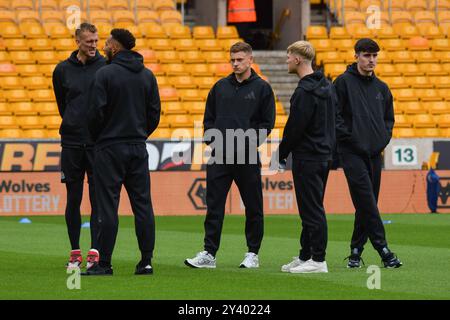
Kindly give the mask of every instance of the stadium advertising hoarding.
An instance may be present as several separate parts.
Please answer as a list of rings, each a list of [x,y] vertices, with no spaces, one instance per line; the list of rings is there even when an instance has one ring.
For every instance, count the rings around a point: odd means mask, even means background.
[[[0,216],[63,215],[66,203],[66,192],[65,187],[60,181],[60,172],[3,172],[0,178]],[[170,172],[159,171],[151,173],[152,193],[154,210],[156,215],[204,215],[206,211],[206,180],[204,171],[188,171]],[[383,175],[379,204],[381,213],[429,213],[426,198],[426,171],[384,171]],[[263,186],[264,210],[266,214],[298,214],[291,172],[287,171],[279,174],[262,177]],[[325,208],[327,213],[352,213],[354,211],[343,170],[330,171],[325,198]],[[437,171],[441,178],[441,191],[439,197],[438,212],[450,212],[450,171]],[[244,214],[244,208],[237,188],[233,183],[226,205],[226,214]],[[131,215],[132,213],[127,194],[122,190],[119,212],[124,215]],[[81,209],[83,214],[90,214],[90,208],[86,183]]]

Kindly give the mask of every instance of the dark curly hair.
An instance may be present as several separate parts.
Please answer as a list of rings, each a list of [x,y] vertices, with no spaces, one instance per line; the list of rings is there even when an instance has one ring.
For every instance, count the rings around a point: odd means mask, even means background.
[[[122,45],[125,49],[130,50],[135,47],[135,44],[136,40],[132,33],[129,31],[125,29],[113,29],[111,32],[111,36]]]

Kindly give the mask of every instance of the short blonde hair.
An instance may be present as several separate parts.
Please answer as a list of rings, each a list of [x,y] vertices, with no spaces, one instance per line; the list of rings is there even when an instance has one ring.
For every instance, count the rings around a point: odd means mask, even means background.
[[[310,43],[306,41],[297,41],[289,46],[287,49],[287,53],[290,54],[295,54],[300,56],[307,60],[311,61],[314,59],[315,55],[315,50],[311,43]]]

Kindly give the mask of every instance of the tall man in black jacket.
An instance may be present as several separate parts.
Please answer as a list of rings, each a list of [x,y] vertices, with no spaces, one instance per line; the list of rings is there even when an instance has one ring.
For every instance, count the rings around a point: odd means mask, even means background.
[[[260,162],[257,153],[257,146],[262,144],[274,125],[275,117],[275,102],[272,89],[269,84],[258,76],[251,67],[252,60],[252,47],[246,43],[238,42],[230,48],[231,63],[234,71],[231,75],[218,81],[213,87],[208,95],[204,117],[205,143],[211,143],[214,160],[207,165],[207,213],[204,224],[205,229],[204,250],[191,259],[186,259],[184,264],[196,268],[216,268],[215,256],[219,248],[224,216],[226,198],[233,181],[238,187],[245,207],[246,223],[245,229],[248,251],[239,267],[244,268],[259,268],[258,254],[263,236],[263,203]],[[244,132],[249,136],[238,135]]]
[[[358,41],[355,45],[355,54],[356,62],[348,67],[346,72],[338,77],[335,81],[335,86],[338,98],[337,134],[338,150],[349,187],[353,203],[356,209],[353,235],[351,242],[351,252],[348,265],[349,268],[361,268],[361,255],[368,238],[381,257],[386,268],[399,268],[402,264],[399,259],[389,250],[386,239],[385,231],[377,205],[381,179],[382,161],[381,153],[391,140],[394,123],[393,98],[387,85],[375,76],[374,71],[377,61],[377,53],[381,50],[375,41],[366,38]]]
[[[95,260],[98,260],[97,242],[98,228],[95,198],[95,184],[93,180],[93,167],[94,157],[93,142],[90,137],[87,128],[88,96],[90,87],[93,82],[96,71],[107,63],[97,50],[98,34],[95,26],[84,22],[76,31],[75,35],[78,48],[68,59],[58,64],[53,72],[53,85],[57,103],[62,120],[60,130],[62,146],[61,163],[62,183],[66,184],[67,198],[65,216],[69,237],[72,249],[67,268],[80,267],[82,260],[81,249],[79,244],[81,225],[80,205],[82,200],[84,177],[87,172],[89,187],[89,196],[92,210],[90,222],[91,240],[91,249],[88,253],[87,260],[87,267],[90,268]]]
[[[324,77],[323,73],[312,69],[312,61],[315,55],[315,50],[309,42],[303,41],[298,41],[287,48],[287,61],[289,73],[297,74],[300,80],[291,100],[290,112],[279,148],[279,158],[282,163],[292,152],[293,162],[292,171],[300,217],[302,221],[302,231],[300,239],[301,249],[298,257],[282,267],[282,272],[299,273],[328,273],[328,268],[325,260],[327,241],[327,225],[323,202],[327,180],[330,168],[335,141],[335,126],[336,98],[332,84]]]
[[[161,107],[156,78],[151,71],[144,67],[142,55],[130,50],[135,46],[135,37],[126,29],[113,29],[104,49],[110,64],[97,71],[91,97],[92,105],[89,115],[89,129],[95,142],[96,155],[94,169],[94,177],[96,184],[99,221],[100,225],[99,240],[100,262],[85,273],[89,275],[113,275],[111,260],[118,230],[118,207],[121,188],[123,184],[128,193],[135,218],[135,228],[142,260],[136,266],[135,275],[153,274],[152,261],[155,239],[155,225],[150,193],[150,178],[148,166],[148,154],[146,148],[146,140],[159,124]]]

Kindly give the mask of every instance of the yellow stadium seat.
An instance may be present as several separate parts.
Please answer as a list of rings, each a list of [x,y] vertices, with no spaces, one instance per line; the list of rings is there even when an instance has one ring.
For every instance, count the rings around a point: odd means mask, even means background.
[[[242,42],[243,40],[239,38],[235,38],[233,39],[220,39],[219,42],[220,46],[221,44],[222,49],[228,52],[229,52],[231,47],[238,42]]]
[[[421,128],[415,130],[416,137],[429,138],[440,137],[441,134],[439,129],[437,128]]]
[[[397,64],[400,63],[415,63],[415,59],[410,51],[395,51],[390,53],[390,57],[391,57],[393,62]]]
[[[431,44],[433,52],[434,51],[450,51],[450,39],[434,39]]]
[[[174,48],[169,39],[167,38],[163,39],[149,39],[148,42],[148,46],[153,50],[164,50],[168,51],[169,50],[173,50]]]
[[[421,114],[426,113],[427,111],[422,103],[418,101],[410,101],[402,103],[402,107],[404,111],[404,113],[408,115]]]
[[[171,128],[182,128],[193,127],[193,123],[191,117],[188,115],[170,115],[166,116],[166,118],[169,123]]]
[[[101,10],[105,10],[106,8],[105,1],[99,0],[89,0],[88,4],[87,1],[84,1],[83,8],[86,10],[89,3],[89,9],[93,11],[96,10],[100,11]]]
[[[445,38],[445,34],[443,31],[439,26],[433,25],[420,24],[418,27],[420,31],[421,36],[422,36],[428,39],[434,39]]]
[[[10,1],[8,0],[1,0],[0,3],[0,21],[9,21],[14,22],[15,20],[15,16],[14,11],[10,11],[11,7],[10,6]]]
[[[371,29],[370,29],[365,26],[360,26],[362,27],[358,27],[354,30],[352,31],[348,30],[351,35],[353,39],[371,38],[373,37],[373,33]]]
[[[23,128],[22,132],[22,136],[23,138],[36,139],[44,139],[48,137],[47,132],[48,131],[43,128]]]
[[[394,101],[394,113],[397,114],[403,114],[404,112],[404,108],[405,102],[400,102]]]
[[[449,73],[441,68],[443,67],[439,64],[433,63],[423,63],[418,65],[420,70],[428,76],[444,76],[448,74]]]
[[[71,51],[73,50],[69,50],[67,51],[56,51],[56,57],[58,61],[63,61],[69,58],[73,52]],[[53,62],[54,61],[50,62],[51,60],[46,63],[55,63]],[[44,63],[43,61],[42,63]]]
[[[419,98],[416,94],[415,90],[413,89],[407,88],[409,89],[404,89],[392,90],[392,93],[395,99],[400,102],[407,101],[415,101],[419,100]]]
[[[428,77],[423,76],[420,76],[416,77],[406,77],[407,81],[407,82],[412,88],[417,89],[422,89],[433,88],[433,84],[430,82]]]
[[[288,117],[287,115],[277,115],[276,119],[275,120],[275,128],[284,128],[285,125],[287,121]]]
[[[0,102],[0,116],[7,115],[12,115],[13,113],[12,108],[11,108],[9,103],[5,102]]]
[[[218,77],[225,77],[231,74],[233,71],[231,64],[227,63],[221,63],[217,64],[209,64],[208,66],[210,73],[209,75],[213,74]]]
[[[392,12],[391,21],[392,25],[411,24],[414,22],[412,14],[410,12],[403,10],[393,10]]]
[[[107,3],[107,9],[111,11],[128,10],[129,10],[128,0],[109,0]]]
[[[37,51],[39,52],[35,52],[34,55],[35,59],[37,60],[39,64],[56,64],[60,62],[60,59],[57,52],[53,51]],[[66,56],[65,59],[69,58],[69,56]]]
[[[382,28],[378,30],[374,30],[374,35],[379,39],[398,39],[399,37],[395,31],[392,26],[388,25],[383,25],[383,27]]]
[[[49,115],[59,115],[59,111],[56,102],[41,102],[37,103],[34,103],[36,111],[42,116]]]
[[[436,124],[433,117],[429,114],[419,114],[412,116],[412,118],[413,124],[415,128],[435,128],[436,126]]]
[[[41,116],[41,120],[44,125],[45,123],[45,127],[48,129],[57,129],[60,127],[62,119],[61,118],[59,115],[44,115],[46,116]]]
[[[178,94],[176,89],[171,87],[159,87],[159,90],[160,98],[162,102],[171,101],[179,101],[179,99]]]
[[[388,84],[389,88],[394,89],[399,89],[408,88],[409,86],[407,82],[406,81],[405,77],[397,76],[393,77],[383,77],[382,80]]]
[[[393,132],[393,137],[398,138],[415,138],[415,129],[411,128],[398,128],[394,127]]]
[[[196,115],[203,115],[205,111],[205,102],[203,101],[185,101],[187,102],[183,102],[183,107],[189,114]]]
[[[41,25],[36,23],[22,23],[24,24],[20,24],[19,28],[24,36],[28,39],[39,38],[45,38],[47,35],[45,31]]]
[[[190,29],[188,26],[179,25],[175,25],[167,29],[167,33],[171,39],[189,39],[192,37]]]
[[[172,45],[174,46],[177,51],[191,51],[198,50],[198,48],[193,39],[176,39],[172,41]]]
[[[34,102],[51,102],[55,101],[55,98],[53,90],[47,89],[41,89],[39,90],[35,90],[29,91],[30,95],[30,96]]]
[[[321,52],[317,53],[316,58],[316,64],[319,65],[330,63],[339,63],[346,59],[345,58],[342,53],[338,51],[329,51],[325,52]]]
[[[17,90],[4,90],[4,95],[8,102],[26,102],[30,101],[30,98],[27,90],[15,89]]]
[[[192,64],[187,66],[187,69],[189,73],[193,76],[210,76],[215,73],[211,71],[210,70],[208,65],[203,63],[198,63],[200,64]]]
[[[161,11],[173,11],[176,9],[174,1],[170,0],[155,0],[153,6],[154,10]]]
[[[344,64],[326,64],[324,68],[324,72],[325,74],[333,79],[342,74],[346,71],[347,66]]]
[[[17,128],[15,129],[0,129],[0,137],[6,139],[18,139],[22,138],[22,130]]]
[[[445,63],[441,64],[442,69],[448,73],[450,73],[450,63]]]
[[[140,49],[142,50],[138,50],[138,53],[142,55],[144,60],[144,62],[145,64],[150,63],[156,63],[158,60],[155,51],[148,49]]]
[[[47,138],[52,139],[60,139],[59,129],[55,128],[56,129],[48,129],[46,130],[47,134]]]
[[[187,75],[190,73],[189,72],[184,64],[179,63],[177,64],[166,64],[162,65],[162,67],[164,71],[167,76],[172,76]]]
[[[118,11],[114,11],[112,16],[114,25],[117,28],[126,28],[131,25],[135,25],[136,22],[134,13],[131,11],[124,11],[120,10]]]
[[[446,76],[437,76],[435,77],[429,77],[429,81],[438,89],[450,88],[450,77]],[[450,113],[450,110],[449,111]]]
[[[436,89],[437,93],[438,91],[438,95],[442,100],[449,101],[450,101],[450,95],[448,91],[448,89]]]
[[[171,129],[169,128],[161,128],[159,127],[151,134],[150,139],[170,139],[171,137]]]
[[[11,59],[16,65],[21,64],[33,64],[37,61],[31,51],[14,51],[9,53],[11,54],[10,55]]]
[[[11,62],[12,59],[9,53],[5,51],[0,51],[0,63],[4,64],[7,63]]]
[[[158,86],[170,86],[170,84],[168,80],[168,77],[165,77],[164,74],[157,76],[157,80]]]
[[[33,115],[27,115],[21,116],[17,115],[16,118],[16,122],[22,130],[23,129],[43,129],[44,125],[41,121],[41,117]]]
[[[218,26],[217,31],[217,39],[234,39],[239,38],[239,35],[237,30],[235,26]]]
[[[204,100],[199,90],[195,89],[182,89],[177,91],[181,99],[181,101],[202,101]]]
[[[169,77],[169,81],[170,85],[174,87],[178,90],[179,89],[193,89],[197,88],[196,83],[195,85],[194,80],[191,76],[185,75],[183,76],[177,76]]]
[[[205,62],[205,58],[202,52],[200,51],[183,51],[179,53],[180,59],[185,63],[203,63]]]
[[[407,49],[407,45],[405,43],[402,39],[380,39],[379,42],[380,47],[385,50],[390,51],[404,51]]]
[[[355,24],[365,24],[366,22],[366,15],[358,11],[348,11],[350,12],[345,12],[344,17],[345,25]]]
[[[2,103],[6,101],[6,99],[4,95],[4,91],[2,91],[4,90],[0,91],[0,102],[2,102]]]
[[[0,116],[0,128],[3,129],[12,129],[19,128],[19,127],[16,122],[16,118],[13,116]]]
[[[38,12],[34,11],[34,9],[24,10],[12,10],[16,12],[17,21],[19,25],[23,24],[32,23],[40,23],[40,20]],[[14,4],[17,1],[13,1]]]
[[[450,113],[447,113],[439,115],[437,123],[440,128],[450,128]]]
[[[424,76],[425,74],[425,72],[420,69],[419,66],[420,65],[409,63],[400,63],[396,65],[397,69],[402,71],[403,76]]]
[[[164,74],[164,72],[160,64],[158,63],[147,63],[145,64],[146,68],[147,68],[152,71],[155,76],[163,76]]]
[[[55,69],[56,65],[57,64],[46,64],[44,65],[39,65],[38,68],[41,73],[42,74],[47,77],[52,77],[54,69]]]
[[[33,77],[27,77],[23,78],[23,84],[26,88],[30,90],[35,89],[48,89],[50,86],[51,80],[46,78],[47,77],[39,76],[35,76]]]
[[[428,109],[430,114],[436,115],[443,114],[450,114],[450,105],[448,102],[444,101],[433,101],[427,103]]]
[[[222,49],[222,47],[218,41],[219,40],[213,39],[202,39],[198,40],[195,40],[196,46],[202,51],[221,51]]]
[[[359,4],[361,12],[366,12],[369,7],[374,5],[378,7],[379,8],[381,8],[381,4],[379,0],[363,0],[359,2]]]
[[[30,50],[30,47],[26,39],[21,38],[19,39],[5,39],[4,41],[4,45],[7,49],[9,51],[26,51]]]
[[[350,39],[351,37],[348,33],[345,27],[335,26],[334,26],[330,28],[330,39]],[[328,37],[324,37],[325,40]],[[325,30],[326,32],[326,29]]]
[[[0,62],[0,76],[15,76],[19,75],[19,74],[15,65],[8,62]],[[1,50],[0,52],[0,57],[1,55]]]
[[[16,89],[24,89],[24,86],[20,77],[12,76],[2,76],[4,77],[0,77],[0,86],[3,90]]]
[[[134,9],[136,7],[138,11],[153,10],[153,5],[154,1],[152,0],[137,0],[133,2],[132,7]]]
[[[49,29],[48,33],[51,39],[65,38],[69,38],[72,37],[72,33],[69,30],[65,25],[54,25]],[[100,27],[98,26],[97,27],[100,31]],[[99,31],[99,35],[100,37],[100,33]]]
[[[316,51],[317,52],[321,52],[335,50],[335,48],[332,43],[332,40],[328,39],[314,39],[309,41],[314,47]]]
[[[90,20],[91,20],[93,24],[105,23],[110,24],[112,23],[111,14],[111,13],[102,9],[98,9],[94,10],[91,10],[90,13]]]
[[[325,26],[313,25],[311,25],[307,27],[306,37],[308,40],[315,39],[326,39],[328,38],[328,34],[327,30]]]
[[[405,5],[406,10],[411,11],[420,11],[427,10],[428,8],[428,2],[425,0],[417,0],[413,1],[406,1]]]
[[[160,19],[162,25],[170,23],[173,23],[182,24],[182,17],[180,12],[175,10],[171,11],[161,11],[159,15]]]
[[[440,129],[441,138],[442,137],[450,138],[450,128],[444,128]]]
[[[161,115],[160,120],[158,127],[159,128],[169,128],[169,124],[166,117],[167,116]]]
[[[205,60],[206,58],[207,63],[228,63],[230,60],[229,54],[227,52],[221,51],[208,51],[203,53]]]
[[[440,63],[444,64],[446,63],[450,63],[450,51],[436,51],[438,52],[434,52],[435,57],[439,59]]]
[[[0,25],[2,32],[1,34],[4,39],[11,38],[23,38],[23,35],[21,31],[18,26],[13,23],[8,22],[6,23],[1,23]]]
[[[135,45],[136,46],[132,49],[136,51],[148,49],[149,45],[148,47],[147,39],[141,38],[136,38]]]
[[[80,6],[81,8],[81,4],[78,1],[74,3],[74,0],[59,0],[59,8],[64,11],[69,7],[75,5],[73,4]]]
[[[42,38],[40,39],[32,39],[28,40],[28,45],[31,49],[33,51],[49,51],[54,49],[54,47],[51,40],[47,38]]]
[[[164,102],[161,107],[164,115],[173,114],[187,114],[187,112],[183,107],[182,103],[178,101],[171,101],[167,102]]]
[[[170,50],[172,51],[158,51],[156,52],[156,56],[159,62],[164,64],[165,63],[180,63],[181,61],[181,59],[179,53],[176,51]]]
[[[43,12],[52,10],[50,11],[58,10],[58,2],[55,0],[41,0],[40,2]]]
[[[211,89],[216,82],[216,79],[213,77],[194,77],[194,82],[198,87],[200,89]]]
[[[439,63],[439,57],[436,56],[435,52],[431,51],[411,51],[412,56],[414,57],[418,64],[419,63]]]
[[[412,122],[410,121],[408,116],[400,114],[395,114],[395,128],[412,128]]]
[[[157,12],[152,10],[147,10],[143,11],[138,11],[137,14],[137,20],[138,24],[145,24],[149,27],[152,23],[153,24],[159,25],[160,21],[159,20],[159,16]]]
[[[70,38],[59,38],[61,39],[56,39],[52,41],[52,44],[56,50],[60,51],[63,50],[67,51],[68,50],[74,51],[77,47],[74,39]]]
[[[439,95],[439,91],[438,91],[435,89],[417,89],[416,91],[418,96],[420,97],[421,101],[441,101],[442,99],[443,98]]]
[[[408,46],[409,50],[429,50],[431,46],[430,42],[428,39],[418,36],[417,37],[413,37],[408,40]]]
[[[285,115],[286,113],[286,112],[283,105],[280,101],[276,101],[276,114],[279,115]]]

